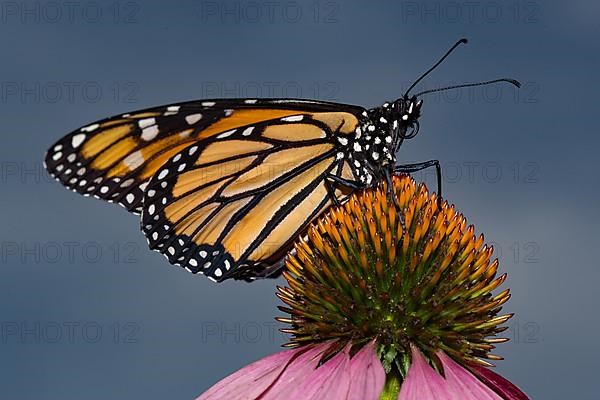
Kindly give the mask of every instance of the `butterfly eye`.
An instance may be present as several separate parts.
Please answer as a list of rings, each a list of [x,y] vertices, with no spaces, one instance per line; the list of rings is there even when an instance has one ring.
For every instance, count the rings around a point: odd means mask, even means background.
[[[418,134],[420,126],[418,121],[415,121],[408,127],[406,135],[405,134],[404,139],[411,139],[415,137]]]

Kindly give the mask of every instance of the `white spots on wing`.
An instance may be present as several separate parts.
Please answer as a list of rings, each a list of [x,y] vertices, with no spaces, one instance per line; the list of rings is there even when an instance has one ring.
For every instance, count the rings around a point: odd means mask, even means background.
[[[83,187],[84,186],[87,184],[87,181],[84,179],[79,182],[79,186]]]
[[[138,123],[139,128],[142,129],[155,125],[156,121],[155,118],[151,117],[152,118],[147,118],[139,120]]]
[[[210,101],[206,101],[201,103],[201,105],[204,107],[211,107],[215,105],[217,103]]]
[[[77,174],[77,175],[81,176],[85,174],[86,170],[87,169],[83,167],[81,168],[76,172]]]
[[[374,143],[376,144],[380,144],[381,142],[381,138],[377,136],[376,138],[375,136]]]
[[[252,131],[253,133],[254,128],[255,127],[251,126],[247,128],[242,132],[243,137],[244,136],[248,136],[251,135]]]
[[[353,148],[355,150],[353,151],[360,152],[362,151],[362,147],[361,146],[358,142],[354,142]]]
[[[248,99],[243,101],[245,102],[243,103],[250,104],[255,104],[257,101],[257,99]]]
[[[88,126],[81,128],[80,131],[85,132],[91,132],[95,130],[101,126],[97,123],[95,123]]]
[[[217,277],[221,277],[222,275],[222,270],[220,268],[216,268],[213,273]]]
[[[225,138],[230,136],[236,132],[236,129],[233,129],[222,133],[216,136],[220,139]]]
[[[401,119],[405,121],[408,120],[408,115],[406,114],[404,115],[402,115]]]
[[[175,254],[175,250],[174,247],[170,246],[167,250],[169,254],[173,255]]]
[[[143,192],[144,192],[148,184],[148,181],[145,182],[139,185],[139,189]]]
[[[121,183],[120,187],[125,188],[131,186],[135,181],[135,179],[131,178],[130,178]]]
[[[224,109],[224,113],[226,117],[231,116],[229,115],[233,114],[234,110],[230,109],[226,109],[225,111]]]
[[[362,116],[367,117],[368,115],[367,111],[363,111],[362,114]]]
[[[355,159],[354,164],[358,169],[361,165],[360,162],[356,160]]]
[[[178,162],[181,158],[181,153],[180,153],[175,156],[174,157],[172,161],[174,162]]]
[[[206,262],[203,266],[203,268],[207,269],[208,268],[211,266],[211,262]]]
[[[152,239],[156,241],[157,239],[158,241],[158,232],[153,232],[152,235]]]
[[[141,151],[139,151],[139,150],[135,152],[130,154],[125,158],[124,157],[123,162],[130,170],[134,170],[141,166],[144,162],[145,161]]]
[[[109,191],[109,187],[107,186],[102,186],[100,189],[100,193],[104,194],[108,192]]]
[[[339,143],[340,143],[345,146],[346,145],[348,144],[348,139],[344,137],[338,137],[338,139]]]
[[[56,171],[60,172],[61,171],[64,169],[64,165],[61,164],[55,167]]]
[[[361,136],[362,132],[360,127],[357,127],[355,130],[355,139],[359,139]]]
[[[158,126],[154,125],[151,126],[143,129],[141,136],[142,139],[146,141],[150,141],[154,139],[158,134],[159,132]]]
[[[377,161],[378,160],[380,156],[378,152],[373,152],[372,155],[373,160]]]
[[[159,173],[158,178],[160,180],[164,179],[167,175],[168,175],[169,171],[168,169],[164,169]]]
[[[390,136],[386,136],[384,140],[385,140],[386,143],[391,143],[392,141],[392,137]]]
[[[368,125],[367,129],[368,129],[369,132],[371,132],[375,131],[375,126],[373,125]]]
[[[152,204],[148,207],[148,211],[149,215],[153,215],[155,211],[155,206],[156,205]]]
[[[135,199],[135,195],[132,193],[128,193],[126,197],[127,202],[131,204],[132,203],[133,203]]]
[[[300,121],[305,117],[302,115],[298,115],[294,116],[290,116],[282,118],[281,117],[281,121],[288,122],[296,122]]]
[[[175,115],[179,112],[180,106],[169,106],[168,108],[167,106],[167,111],[162,115],[166,116]]]
[[[393,123],[393,128],[394,130],[397,129],[398,125],[398,121],[396,120],[394,120]]]
[[[389,122],[383,117],[380,117],[379,121],[380,119],[380,123],[381,122],[385,124]]]
[[[178,172],[182,172],[185,168],[186,167],[186,163],[182,163],[178,168],[177,170]]]
[[[207,252],[203,250],[202,249],[199,253],[200,257],[202,258],[206,258],[207,256]]]
[[[64,175],[70,175],[72,173],[72,169],[68,168],[69,169],[65,170]]]
[[[196,260],[192,258],[187,262],[192,266],[197,268],[198,264],[197,260]]]
[[[336,156],[336,160],[339,160],[344,158],[344,153],[342,152],[338,152]]]
[[[81,133],[73,136],[71,142],[73,148],[76,148],[80,146],[86,138],[86,134]]]
[[[150,189],[150,191],[149,189],[147,193],[148,197],[152,198],[150,197],[153,197],[156,193],[156,191],[154,189]]]
[[[198,150],[198,146],[194,146],[192,147],[188,150],[189,157],[190,156],[191,156]]]
[[[231,264],[230,264],[229,260],[225,260],[224,263],[225,269],[228,270],[231,268]]]
[[[59,160],[62,156],[63,155],[62,152],[58,151],[60,152],[55,153],[52,157],[53,160],[55,161]]]
[[[185,118],[186,122],[190,125],[192,125],[196,123],[202,119],[202,114],[198,113],[194,114],[191,114],[186,116]]]
[[[413,106],[414,104],[412,101],[409,106],[408,113],[411,114],[413,110]]]
[[[63,146],[62,144],[60,144],[56,145],[53,149],[53,151],[57,152],[58,151],[62,150]]]
[[[128,118],[132,115],[128,113],[125,114],[121,114],[123,115],[120,117],[124,118]]]

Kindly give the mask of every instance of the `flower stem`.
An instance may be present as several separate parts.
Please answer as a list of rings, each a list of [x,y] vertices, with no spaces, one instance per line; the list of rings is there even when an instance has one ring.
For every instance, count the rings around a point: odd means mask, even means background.
[[[380,400],[397,400],[400,390],[401,382],[401,378],[394,367],[386,376],[386,382],[383,390],[380,396]]]

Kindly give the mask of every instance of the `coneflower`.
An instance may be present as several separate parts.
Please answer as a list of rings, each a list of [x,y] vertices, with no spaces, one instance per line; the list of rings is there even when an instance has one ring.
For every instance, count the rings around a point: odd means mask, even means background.
[[[468,225],[464,216],[406,175],[392,177],[391,189],[385,184],[353,194],[343,205],[333,208],[310,227],[305,238],[299,241],[287,258],[284,276],[289,286],[278,288],[278,295],[285,305],[279,308],[290,316],[277,319],[291,326],[283,330],[293,336],[287,346],[293,349],[269,356],[242,369],[218,383],[198,399],[398,399],[402,400],[447,399],[475,400],[488,399],[527,399],[526,395],[508,381],[491,371],[491,362],[502,358],[491,353],[496,344],[508,340],[496,336],[507,328],[501,325],[513,315],[500,315],[501,307],[510,297],[508,289],[492,294],[506,279],[506,274],[497,276],[498,260],[491,260],[493,249],[485,244],[483,235],[476,236],[473,227]]]

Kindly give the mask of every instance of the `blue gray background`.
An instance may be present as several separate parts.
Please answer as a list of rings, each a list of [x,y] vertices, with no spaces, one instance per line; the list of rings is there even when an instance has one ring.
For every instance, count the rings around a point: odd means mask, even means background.
[[[104,117],[144,107],[206,97],[307,97],[373,106],[396,97],[460,36],[472,39],[422,84],[421,88],[507,76],[519,78],[525,84],[521,92],[505,86],[426,97],[419,137],[405,144],[398,156],[409,163],[437,157],[445,167],[445,194],[494,245],[514,296],[504,310],[515,313],[506,335],[512,339],[496,351],[507,358],[496,369],[537,399],[597,399],[599,265],[594,252],[598,243],[598,108],[600,44],[599,5],[595,1],[437,2],[405,1],[213,2],[209,1],[27,2],[1,2],[0,27],[1,132],[0,285],[0,388],[3,397],[14,399],[190,399],[227,374],[256,359],[278,350],[285,337],[277,332],[275,281],[215,284],[169,265],[159,254],[148,251],[136,218],[117,207],[70,193],[44,175],[41,163],[45,148],[72,129]],[[433,184],[431,172],[415,176]]]

